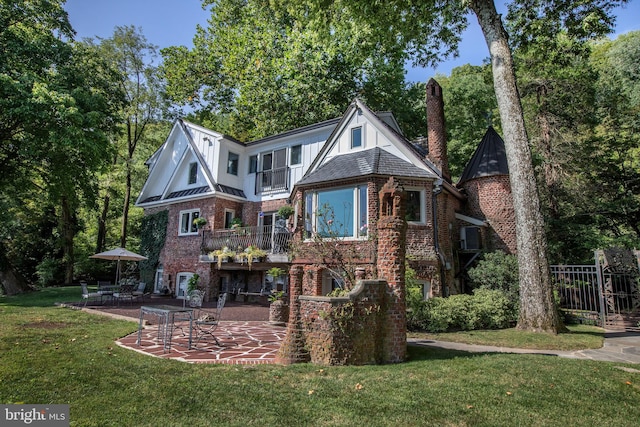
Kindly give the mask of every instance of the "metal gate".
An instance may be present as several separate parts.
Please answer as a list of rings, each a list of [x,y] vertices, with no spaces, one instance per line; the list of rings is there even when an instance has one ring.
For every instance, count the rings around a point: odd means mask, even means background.
[[[560,307],[564,312],[581,320],[595,323],[605,327],[637,327],[640,320],[640,251],[613,248],[595,251],[595,260],[594,265],[555,265],[550,267],[555,288],[560,301]]]

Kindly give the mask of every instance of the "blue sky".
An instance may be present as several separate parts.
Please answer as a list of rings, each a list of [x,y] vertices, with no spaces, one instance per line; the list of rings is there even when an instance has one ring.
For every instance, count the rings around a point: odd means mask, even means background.
[[[192,40],[198,24],[206,27],[209,13],[201,8],[201,0],[67,0],[66,8],[71,23],[79,39],[97,36],[107,38],[111,36],[115,26],[133,25],[141,28],[147,40],[161,48],[174,45],[192,46]],[[475,65],[481,65],[484,59],[488,57],[488,49],[476,20],[472,16],[469,27],[463,36],[458,58],[444,62],[436,69],[424,68],[408,69],[407,81],[426,81],[437,73],[449,74],[452,68],[469,63]],[[632,0],[627,6],[618,9],[616,34],[621,34],[629,31],[640,30],[640,0]],[[499,9],[501,2],[497,1]]]

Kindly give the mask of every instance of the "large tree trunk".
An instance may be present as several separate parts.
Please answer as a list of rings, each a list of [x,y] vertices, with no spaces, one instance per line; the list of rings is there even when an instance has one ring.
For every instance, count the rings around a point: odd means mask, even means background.
[[[128,223],[128,216],[130,203],[131,187],[131,177],[130,158],[126,165],[126,189],[125,191],[124,202],[122,220],[121,234],[120,247],[126,248],[127,233]]]
[[[9,295],[14,295],[30,291],[32,289],[21,274],[15,269],[5,255],[6,251],[1,241],[0,243],[0,286],[4,294]]]
[[[70,285],[73,283],[74,269],[74,241],[76,224],[75,223],[75,213],[72,209],[66,196],[63,196],[61,200],[61,209],[62,213],[61,218],[61,227],[63,255],[63,259],[65,274],[65,285]]]
[[[561,327],[558,314],[554,304],[547,255],[547,248],[543,221],[533,168],[530,148],[524,122],[524,117],[516,82],[512,56],[508,43],[508,37],[492,0],[471,0],[470,7],[477,17],[488,45],[491,58],[495,91],[501,119],[511,183],[515,213],[520,283],[520,314],[517,327],[524,330],[557,333]]]
[[[106,239],[106,233],[107,235],[106,227],[108,212],[110,201],[110,197],[108,193],[104,197],[102,212],[98,222],[98,230],[96,244],[96,248],[95,252],[98,253],[105,251]]]

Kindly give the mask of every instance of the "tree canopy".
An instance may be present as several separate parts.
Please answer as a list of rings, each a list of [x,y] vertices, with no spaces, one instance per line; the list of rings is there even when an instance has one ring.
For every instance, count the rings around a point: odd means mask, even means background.
[[[123,98],[114,81],[114,72],[102,59],[84,45],[70,41],[74,35],[60,1],[21,1],[5,0],[0,6],[0,199],[5,215],[0,220],[0,241],[3,256],[2,269],[19,273],[20,268],[7,260],[22,249],[21,242],[40,237],[44,241],[50,239],[29,226],[38,225],[59,235],[50,245],[33,246],[39,256],[27,259],[31,274],[37,268],[32,264],[50,255],[47,251],[61,251],[56,256],[65,267],[65,283],[70,283],[73,276],[73,239],[78,227],[76,213],[79,205],[95,203],[96,173],[103,169],[110,150],[108,135],[114,129],[115,119]],[[12,282],[2,281],[6,292],[17,292],[22,286],[19,279]],[[52,214],[57,220],[44,220]],[[17,260],[25,260],[25,256],[17,256]]]
[[[208,29],[198,28],[192,51],[183,46],[163,49],[164,64],[162,69],[167,80],[167,93],[173,101],[187,103],[199,111],[201,119],[208,119],[216,129],[246,141],[340,116],[355,97],[360,97],[374,110],[393,110],[409,136],[424,134],[424,128],[416,118],[424,114],[411,107],[423,96],[404,84],[405,52],[397,46],[387,46],[375,41],[373,29],[349,19],[340,19],[335,27],[322,28],[317,21],[300,19],[299,10],[272,2],[224,0],[214,2],[204,1],[204,6],[212,6]]]

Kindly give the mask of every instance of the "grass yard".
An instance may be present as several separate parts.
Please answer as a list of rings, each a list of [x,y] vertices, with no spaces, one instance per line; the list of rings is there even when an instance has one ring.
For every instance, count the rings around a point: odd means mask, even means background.
[[[444,333],[409,333],[408,336],[414,338],[482,345],[516,348],[552,350],[570,351],[575,350],[602,348],[604,340],[604,330],[598,327],[583,325],[568,325],[569,332],[556,335],[527,332],[519,331],[515,329],[467,331]]]
[[[276,366],[192,365],[175,361],[157,359],[115,346],[114,339],[135,331],[137,324],[52,306],[53,301],[78,299],[78,288],[59,288],[19,297],[0,297],[0,403],[71,404],[71,426],[305,426],[566,426],[637,426],[640,415],[640,374],[618,369],[619,364],[568,359],[546,356],[502,354],[472,354],[455,351],[409,348],[409,362],[395,365],[351,367],[321,367],[312,365]]]

